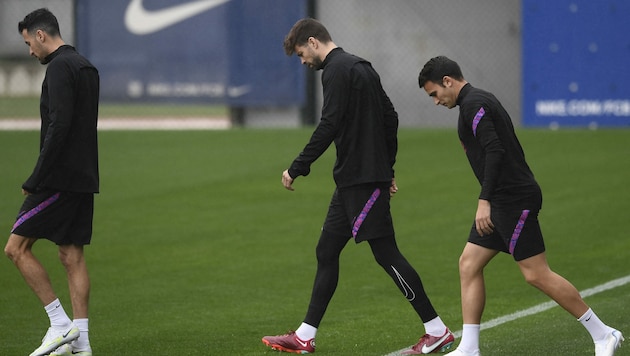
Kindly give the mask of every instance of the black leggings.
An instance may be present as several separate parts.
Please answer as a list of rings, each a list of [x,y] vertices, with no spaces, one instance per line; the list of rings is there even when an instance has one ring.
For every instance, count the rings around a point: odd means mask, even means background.
[[[418,274],[399,251],[394,236],[368,240],[374,256],[379,265],[387,272],[411,304],[423,322],[427,322],[435,318],[437,314],[424,290],[421,280]],[[304,322],[318,328],[337,286],[339,274],[339,258],[341,252],[350,238],[331,234],[323,230],[316,248],[318,265],[309,307]]]

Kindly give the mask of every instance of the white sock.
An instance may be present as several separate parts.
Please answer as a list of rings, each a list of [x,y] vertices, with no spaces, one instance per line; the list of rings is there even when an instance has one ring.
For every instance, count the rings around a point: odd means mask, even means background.
[[[305,323],[302,323],[299,328],[295,332],[298,338],[304,341],[307,341],[316,337],[317,328]]]
[[[594,342],[602,341],[613,329],[602,322],[593,311],[589,308],[585,314],[581,316],[578,320],[587,330],[590,334]]]
[[[426,323],[424,323],[425,330],[426,334],[428,334],[432,336],[440,337],[444,335],[446,331],[447,327],[438,315],[437,317]]]
[[[78,328],[80,332],[79,338],[73,341],[72,345],[75,350],[80,351],[85,351],[90,349],[89,335],[88,320],[86,317],[85,319],[74,319],[73,322]]]
[[[44,307],[47,314],[50,320],[51,327],[62,328],[69,326],[71,322],[59,300],[60,299],[56,299],[48,305]]]
[[[480,324],[463,324],[463,328],[462,337],[460,342],[457,348],[463,352],[472,354],[479,349],[479,344]]]

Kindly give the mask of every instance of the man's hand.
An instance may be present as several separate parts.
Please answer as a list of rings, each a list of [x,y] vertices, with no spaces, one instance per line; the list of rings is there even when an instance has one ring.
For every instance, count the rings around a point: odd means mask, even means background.
[[[396,193],[398,190],[398,188],[395,181],[395,178],[392,178],[392,182],[389,190],[390,196],[391,197],[393,197]]]
[[[22,194],[25,196],[27,196],[31,194],[32,193],[30,193],[24,189],[22,187]]]
[[[294,191],[294,189],[292,186],[292,184],[294,180],[289,174],[287,168],[282,174],[282,183],[283,185],[287,190]]]
[[[493,232],[494,226],[491,220],[491,205],[490,201],[479,199],[478,204],[478,208],[476,214],[475,221],[476,229],[479,235],[482,236],[491,234]]]

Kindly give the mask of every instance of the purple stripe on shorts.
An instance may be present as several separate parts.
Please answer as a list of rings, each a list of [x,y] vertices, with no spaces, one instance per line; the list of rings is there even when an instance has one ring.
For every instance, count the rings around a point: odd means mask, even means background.
[[[13,226],[11,232],[12,232],[26,221],[28,220],[49,206],[53,203],[59,199],[60,193],[56,193],[50,197],[42,202],[32,209],[26,212],[19,216],[19,217]]]
[[[481,107],[475,116],[473,120],[472,127],[474,136],[476,137],[477,126],[484,115],[485,113],[485,111],[483,107]]]
[[[523,210],[516,226],[514,230],[510,241],[509,250],[510,254],[513,255],[516,245],[521,233],[524,226],[526,220],[530,211],[528,210]]]
[[[352,230],[352,235],[354,239],[358,233],[359,229],[366,217],[369,212],[376,201],[380,194],[380,189],[376,188],[366,203],[358,217],[355,220]]]

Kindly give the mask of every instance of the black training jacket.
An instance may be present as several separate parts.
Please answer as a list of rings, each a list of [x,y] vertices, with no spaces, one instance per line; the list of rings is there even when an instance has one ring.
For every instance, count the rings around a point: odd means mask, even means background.
[[[380,78],[369,62],[346,52],[341,48],[335,48],[327,56],[322,64],[323,104],[321,120],[312,135],[308,143],[289,168],[289,174],[292,178],[309,175],[311,164],[324,153],[331,143],[335,143],[337,152],[333,175],[337,187],[346,187],[363,183],[390,182],[394,176],[394,167],[397,151],[397,138],[398,116],[390,100],[381,85]]]
[[[63,45],[44,59],[44,63],[48,63],[45,78],[43,82],[40,103],[41,128],[40,143],[40,154],[33,172],[22,187],[29,192],[36,192],[43,189],[50,189],[73,192],[97,193],[99,189],[98,155],[97,142],[97,124],[99,93],[99,77],[97,69],[71,46]]]
[[[524,152],[515,132],[510,116],[493,94],[466,84],[461,90],[457,100],[460,110],[458,126],[459,137],[475,175],[481,185],[480,199],[489,200],[495,206],[502,206],[507,207],[520,206],[524,203],[541,204],[540,189],[529,166],[526,162]]]

